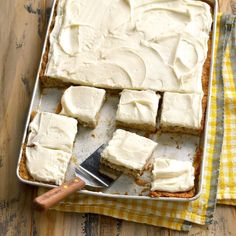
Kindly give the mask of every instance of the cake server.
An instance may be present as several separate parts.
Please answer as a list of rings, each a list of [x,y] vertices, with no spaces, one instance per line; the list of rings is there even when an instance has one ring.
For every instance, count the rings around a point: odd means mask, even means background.
[[[38,197],[34,199],[34,204],[36,208],[41,210],[45,210],[53,206],[60,201],[71,194],[85,187],[91,190],[97,191],[109,187],[119,175],[113,177],[115,178],[110,178],[104,175],[99,172],[99,165],[102,151],[105,147],[105,145],[102,145],[92,154],[83,162],[79,166],[75,168],[75,178],[69,181],[64,183],[61,185],[52,189]]]

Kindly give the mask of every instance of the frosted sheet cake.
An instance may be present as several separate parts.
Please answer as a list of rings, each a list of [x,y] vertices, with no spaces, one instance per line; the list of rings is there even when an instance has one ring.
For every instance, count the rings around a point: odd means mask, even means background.
[[[115,1],[107,0],[59,0],[57,8],[57,14],[54,27],[50,35],[50,46],[47,65],[42,81],[44,85],[51,85],[58,86],[64,83],[80,84],[113,89],[149,89],[157,91],[190,92],[198,93],[203,91],[201,80],[203,64],[207,56],[208,42],[212,19],[209,5],[201,1],[181,0],[143,0],[129,1],[119,0]]]
[[[55,13],[51,29],[50,42],[47,46],[43,61],[43,66],[40,73],[42,84],[46,86],[60,87],[70,84],[92,86],[111,89],[124,89],[151,90],[163,92],[189,93],[202,94],[202,86],[206,96],[209,71],[210,58],[208,53],[208,60],[202,68],[207,55],[207,44],[212,21],[209,6],[201,1],[179,0],[126,1],[84,0],[78,1],[66,0],[58,0],[57,5],[57,17]],[[184,193],[166,193],[155,191],[154,197],[162,196],[189,197],[194,194],[194,189]],[[205,97],[203,101],[203,116],[205,111],[206,101]]]

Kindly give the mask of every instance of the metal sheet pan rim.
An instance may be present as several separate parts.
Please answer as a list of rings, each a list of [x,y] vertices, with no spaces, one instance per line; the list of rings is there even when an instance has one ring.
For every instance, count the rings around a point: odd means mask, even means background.
[[[204,170],[206,155],[207,144],[208,122],[210,115],[211,93],[212,82],[213,74],[213,70],[215,50],[215,43],[217,21],[218,5],[217,0],[213,0],[214,2],[213,27],[212,33],[211,58],[211,62],[209,79],[208,94],[207,108],[205,120],[205,123],[203,139],[204,139],[203,146],[203,155],[201,164],[198,191],[194,197],[190,198],[163,197],[153,198],[146,196],[122,195],[88,191],[89,190],[82,190],[78,192],[81,194],[90,195],[103,197],[124,199],[145,200],[171,201],[180,202],[188,202],[193,201],[199,198],[202,192],[202,186],[204,174]],[[19,165],[21,160],[22,154],[22,146],[25,142],[26,137],[31,114],[34,100],[37,89],[39,85],[39,76],[43,58],[46,48],[47,42],[50,32],[50,28],[53,18],[53,14],[55,10],[56,0],[54,0],[52,7],[51,14],[49,20],[43,48],[39,66],[34,87],[30,105],[25,127],[22,140],[22,144],[20,149],[17,167],[16,174],[19,180],[23,183],[41,187],[45,187],[52,188],[57,187],[54,185],[22,179],[19,173]]]

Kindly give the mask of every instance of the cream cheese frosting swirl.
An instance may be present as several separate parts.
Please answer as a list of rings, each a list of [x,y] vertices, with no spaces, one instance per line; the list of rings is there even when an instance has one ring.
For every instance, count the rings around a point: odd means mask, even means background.
[[[55,20],[55,26],[50,36],[50,47],[49,58],[46,70],[46,75],[52,77],[59,78],[66,82],[115,89],[149,89],[159,91],[198,92],[202,92],[201,77],[203,64],[207,55],[207,44],[211,27],[212,19],[209,6],[205,3],[200,1],[182,0],[138,0],[134,1],[128,0],[59,0],[58,14]]]
[[[76,118],[81,122],[84,124],[89,124],[95,126],[97,122],[99,112],[102,106],[105,99],[105,93],[106,93],[104,89],[99,89],[91,87],[81,86],[71,86],[67,89],[66,89],[61,99],[62,110],[60,114]]]
[[[158,144],[152,140],[124,130],[118,129],[113,133],[113,138],[109,141],[108,145],[104,150],[101,155],[103,159],[113,164],[135,170],[142,170]]]
[[[64,181],[65,173],[67,169],[72,153],[74,140],[77,132],[77,120],[72,118],[59,115],[47,112],[40,112],[42,113],[37,113],[32,122],[30,123],[29,128],[30,132],[28,137],[27,144],[25,152],[26,156],[26,165],[29,172],[32,177],[37,180],[42,181],[48,182],[55,183],[59,185]]]
[[[157,158],[154,164],[154,168],[152,172],[153,178],[151,189],[153,191],[158,191],[179,192],[184,192],[189,190],[193,188],[194,184],[194,167],[193,167],[191,162],[187,161],[182,161],[171,159],[165,159]]]
[[[147,90],[149,91],[144,91],[126,90],[126,89],[122,91],[121,96],[116,115],[116,120],[122,122],[129,124],[129,123],[134,124],[148,124],[153,126],[154,128],[156,125],[156,119],[157,115],[160,96],[161,95],[157,94],[153,91]]]

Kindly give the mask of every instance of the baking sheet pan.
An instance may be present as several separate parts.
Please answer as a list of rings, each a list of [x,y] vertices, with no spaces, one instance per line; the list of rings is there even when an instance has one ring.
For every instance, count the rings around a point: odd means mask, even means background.
[[[208,129],[208,125],[211,91],[211,83],[213,74],[214,52],[214,43],[216,27],[216,20],[218,9],[217,1],[211,1],[214,5],[213,29],[212,34],[212,45],[211,66],[209,78],[209,82],[207,110],[204,131],[201,137],[184,134],[164,133],[158,132],[154,134],[146,134],[140,131],[134,131],[137,133],[153,139],[158,142],[158,146],[154,153],[152,158],[170,158],[182,160],[189,160],[193,162],[194,155],[198,146],[202,147],[203,151],[203,155],[201,159],[201,163],[200,172],[197,189],[195,196],[191,198],[161,197],[157,198],[152,198],[148,196],[150,179],[150,172],[146,171],[142,177],[135,181],[133,178],[125,175],[120,176],[118,180],[116,180],[112,186],[102,192],[94,192],[87,190],[81,190],[80,193],[85,194],[118,198],[146,199],[176,201],[191,201],[196,199],[201,195],[203,176],[205,157],[206,159],[206,147],[207,143],[206,136]],[[101,145],[108,142],[116,128],[115,123],[115,115],[119,98],[118,93],[117,95],[108,93],[107,99],[101,111],[100,117],[98,125],[94,130],[80,126],[77,135],[73,152],[73,156],[69,165],[66,175],[66,179],[72,178],[74,174],[74,168],[92,153]],[[30,120],[30,114],[34,111],[42,111],[55,112],[57,108],[64,90],[65,89],[46,88],[42,89],[40,85],[39,75],[42,62],[42,58],[45,52],[47,40],[49,36],[49,31],[55,9],[55,5],[56,1],[54,1],[48,28],[43,49],[41,60],[33,93],[22,142],[22,146],[26,142],[28,127]],[[48,184],[35,181],[26,180],[21,177],[19,173],[19,164],[21,159],[23,148],[20,149],[19,160],[17,168],[17,175],[20,180],[25,183],[38,186],[51,187],[55,187],[55,185]]]

